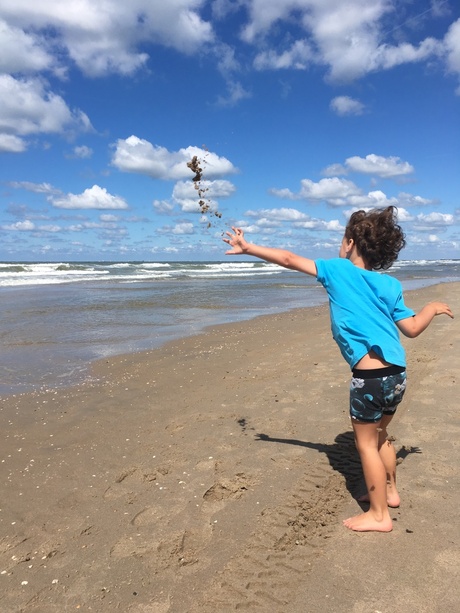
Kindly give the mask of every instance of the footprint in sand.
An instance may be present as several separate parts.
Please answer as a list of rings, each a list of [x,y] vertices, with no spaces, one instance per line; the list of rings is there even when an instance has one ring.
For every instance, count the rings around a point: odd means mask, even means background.
[[[212,485],[203,495],[204,503],[220,506],[224,506],[225,502],[230,499],[240,499],[253,483],[252,479],[243,473],[238,473],[232,478],[223,478]]]
[[[105,490],[104,495],[104,499],[118,499],[124,496],[132,496],[134,492],[141,491],[145,485],[153,484],[160,477],[169,473],[169,467],[165,466],[161,466],[155,469],[144,468],[136,466],[125,469],[116,476],[114,483]]]

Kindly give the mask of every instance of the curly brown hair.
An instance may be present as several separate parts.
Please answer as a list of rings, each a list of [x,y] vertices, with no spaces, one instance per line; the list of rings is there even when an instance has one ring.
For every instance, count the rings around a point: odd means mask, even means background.
[[[384,209],[374,209],[368,212],[361,210],[354,212],[351,216],[345,230],[345,237],[354,241],[358,253],[365,261],[368,266],[375,270],[386,270],[397,260],[399,253],[406,243],[404,233],[397,222],[397,209],[393,206],[389,206]]]

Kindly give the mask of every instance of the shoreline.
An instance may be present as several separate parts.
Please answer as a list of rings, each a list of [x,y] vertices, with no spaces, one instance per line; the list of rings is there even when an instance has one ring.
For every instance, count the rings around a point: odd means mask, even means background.
[[[73,363],[68,359],[71,374],[66,375],[60,374],[47,382],[24,384],[17,383],[13,388],[5,384],[0,384],[0,399],[11,396],[15,396],[49,390],[61,390],[91,383],[93,368],[98,369],[98,364],[103,364],[118,357],[123,359],[127,356],[149,354],[153,351],[157,351],[171,344],[180,343],[182,339],[192,338],[226,326],[238,325],[255,320],[261,317],[271,317],[312,308],[327,307],[327,297],[324,291],[324,300],[319,301],[315,300],[311,304],[304,306],[297,306],[283,310],[277,308],[273,312],[252,314],[248,312],[245,316],[218,323],[208,324],[200,321],[198,330],[186,332],[185,331],[172,333],[168,336],[151,341],[152,345],[147,348],[135,348],[129,351],[120,350],[103,357],[94,357],[78,360]],[[414,282],[418,287],[403,290],[405,295],[435,286],[460,282],[455,280],[421,279],[405,280],[409,285]],[[62,357],[66,362],[66,354]],[[60,383],[57,379],[63,379]],[[31,363],[29,369],[33,367]]]
[[[331,337],[327,304],[212,327],[204,333],[170,342],[158,349],[104,359],[93,365],[94,381],[68,388],[1,397],[0,422],[4,435],[2,464],[2,507],[0,513],[0,612],[61,613],[65,608],[109,612],[117,609],[131,613],[221,613],[257,603],[260,610],[304,613],[307,600],[314,610],[367,612],[385,604],[377,599],[391,588],[406,605],[421,611],[455,610],[459,591],[450,587],[455,559],[454,536],[459,499],[458,476],[455,472],[459,424],[455,383],[459,334],[456,320],[438,317],[420,338],[404,341],[408,357],[409,387],[392,429],[399,455],[403,505],[394,512],[394,531],[388,535],[350,533],[340,525],[342,518],[361,511],[354,498],[363,484],[348,417],[349,370]],[[417,310],[429,300],[450,301],[455,314],[460,308],[460,283],[448,283],[406,292],[406,303]],[[349,559],[360,558],[372,569],[377,546],[382,569],[362,583],[350,582]],[[436,596],[444,608],[425,608]],[[403,569],[410,559],[411,568],[409,584]],[[424,581],[427,565],[432,569],[431,582]]]

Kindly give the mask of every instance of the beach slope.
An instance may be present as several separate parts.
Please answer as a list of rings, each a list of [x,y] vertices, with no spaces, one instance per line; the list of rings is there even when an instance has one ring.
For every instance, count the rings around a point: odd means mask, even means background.
[[[342,519],[362,510],[354,498],[363,491],[362,474],[348,418],[349,371],[330,336],[328,309],[325,305],[218,327],[149,352],[115,357],[95,364],[92,381],[76,387],[1,398],[0,612],[57,613],[68,611],[143,613],[216,613],[240,610],[276,613],[393,611],[400,608],[426,613],[459,609],[459,507],[458,321],[439,316],[419,339],[404,340],[408,356],[409,378],[407,395],[392,424],[399,461],[400,508],[392,510],[394,526],[392,534],[353,533],[342,527]],[[460,284],[452,282],[407,293],[406,304],[416,310],[431,299],[449,302],[455,314],[460,314]]]

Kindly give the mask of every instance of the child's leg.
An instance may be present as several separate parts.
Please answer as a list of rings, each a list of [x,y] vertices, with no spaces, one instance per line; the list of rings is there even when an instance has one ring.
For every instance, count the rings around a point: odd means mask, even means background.
[[[368,511],[357,516],[349,518],[343,524],[350,529],[357,531],[377,531],[388,532],[392,530],[392,521],[388,511],[387,502],[387,472],[379,452],[379,433],[380,423],[369,423],[352,420],[356,444],[360,457],[370,502],[370,507]]]
[[[379,439],[378,444],[379,453],[386,470],[387,488],[387,503],[389,507],[395,508],[400,505],[400,498],[396,486],[396,453],[394,447],[388,437],[387,428],[392,419],[393,414],[389,415],[383,415],[382,419],[380,423],[378,435]],[[369,495],[366,494],[357,498],[358,501],[369,502]]]
[[[388,438],[387,428],[392,419],[393,415],[383,415],[380,425],[379,440],[379,453],[386,470],[387,486],[387,505],[394,508],[400,506],[400,497],[396,487],[396,453],[393,445]]]

